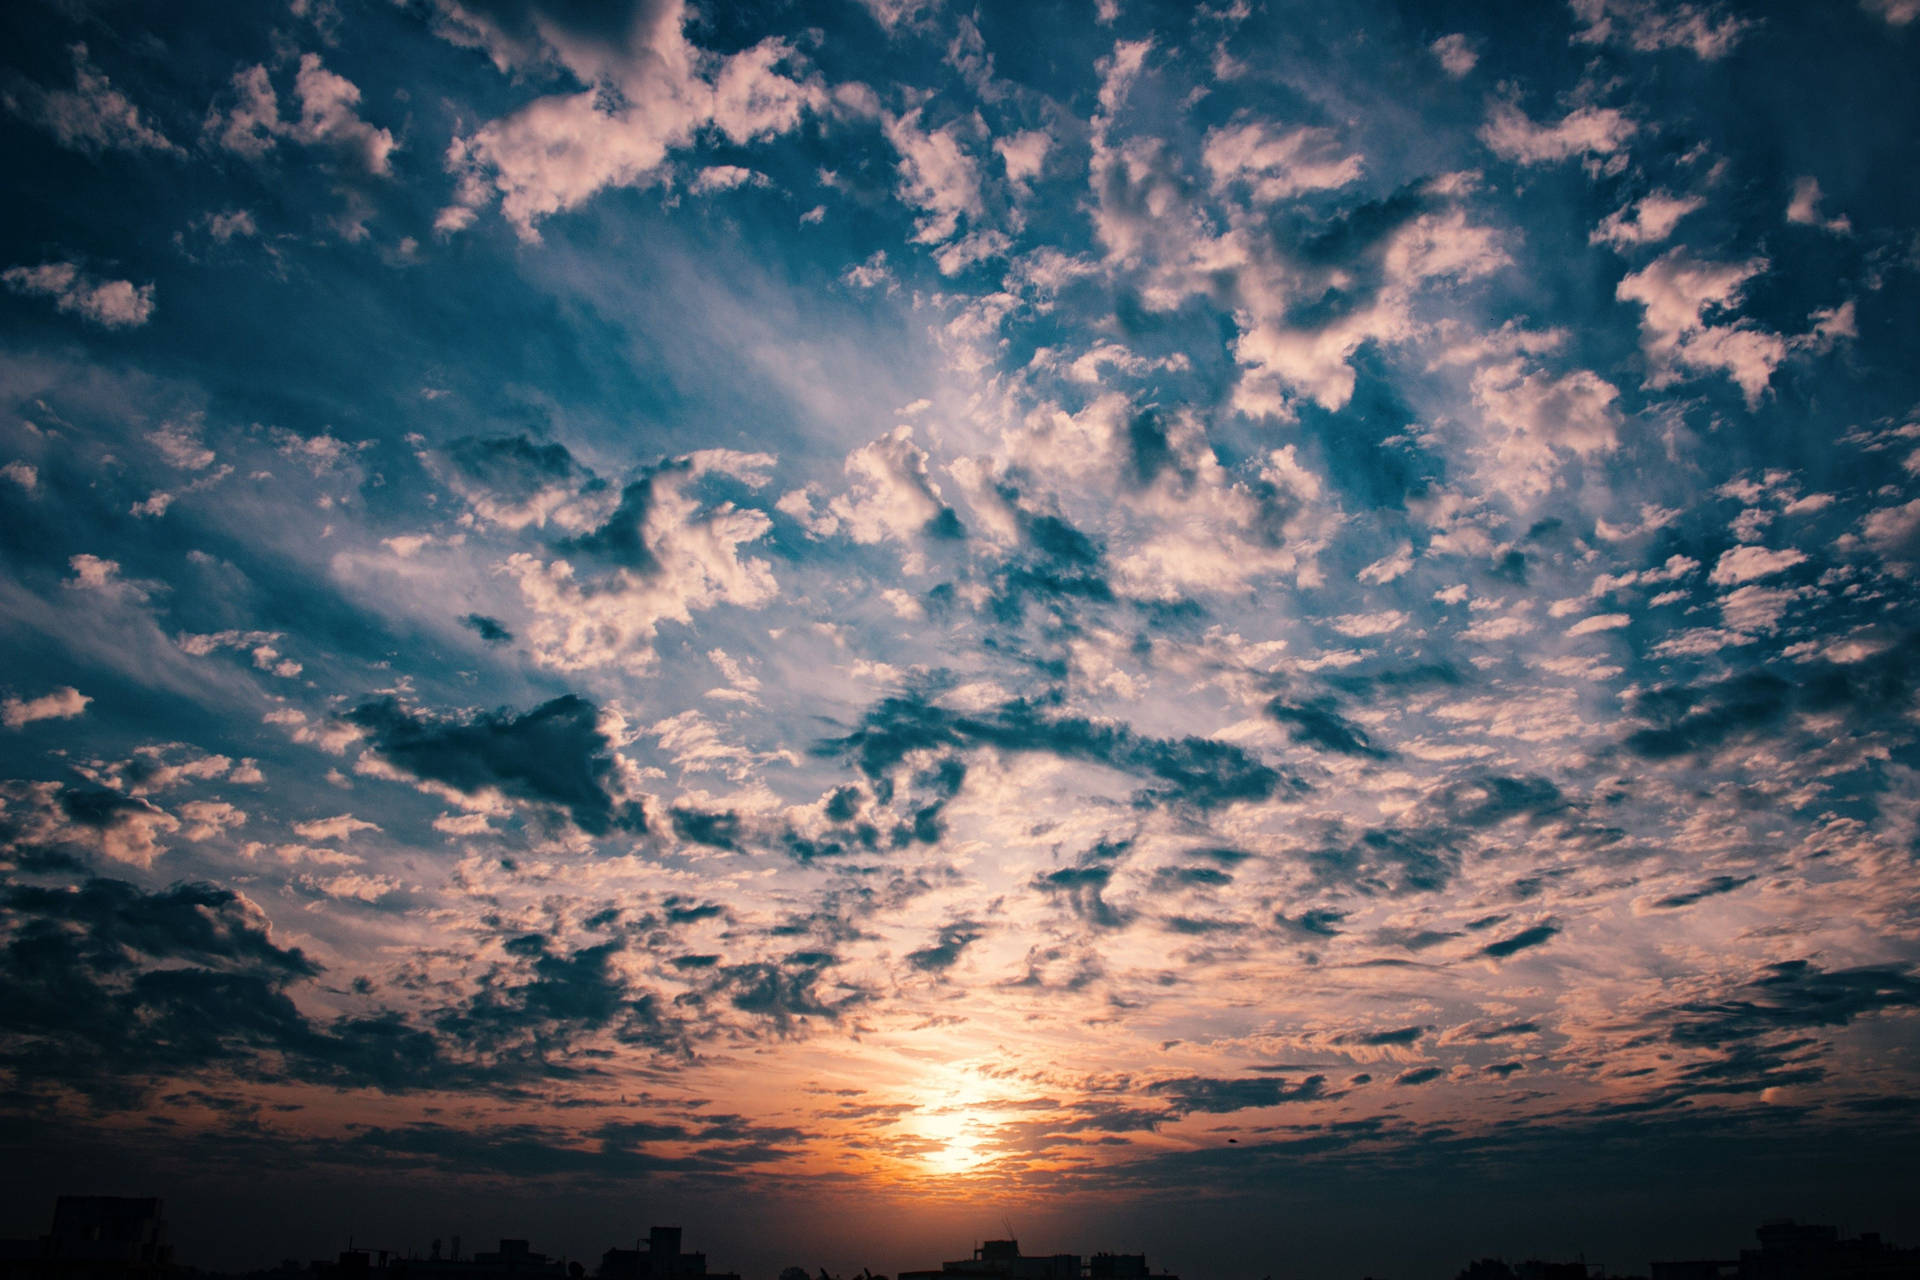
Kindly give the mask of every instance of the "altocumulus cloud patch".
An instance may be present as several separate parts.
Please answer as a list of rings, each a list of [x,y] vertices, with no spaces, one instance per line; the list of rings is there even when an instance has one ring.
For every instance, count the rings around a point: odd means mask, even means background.
[[[1812,1185],[1885,1207],[1876,1162],[1914,1142],[1916,569],[1920,556],[1915,194],[1900,165],[1918,113],[1909,7],[1576,0],[1513,18],[1497,5],[1031,9],[869,2],[767,7],[434,1],[173,13],[26,6],[1,18],[0,147],[18,189],[0,225],[0,1066],[19,1167],[215,1168],[331,1214],[323,1179],[255,1177],[285,1159],[311,1171],[397,1167],[439,1196],[514,1177],[552,1204],[605,1193],[688,1219],[715,1189],[768,1212],[741,1241],[811,1240],[783,1208],[827,1192],[893,1222],[935,1188],[1011,1205],[1250,1204],[1235,1233],[1186,1233],[1169,1267],[1239,1275],[1283,1247],[1328,1260],[1387,1201],[1439,1230],[1435,1172],[1552,1226],[1630,1181],[1661,1195],[1723,1184],[1742,1203]],[[1328,1269],[1411,1274],[1431,1260],[1381,1254]],[[796,1250],[719,1262],[770,1273],[819,1251]],[[237,1226],[235,1266],[284,1255]]]

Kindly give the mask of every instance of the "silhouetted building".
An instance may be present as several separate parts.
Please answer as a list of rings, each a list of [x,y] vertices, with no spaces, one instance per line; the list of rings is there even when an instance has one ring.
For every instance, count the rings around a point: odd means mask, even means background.
[[[528,1240],[520,1238],[501,1238],[495,1250],[474,1252],[471,1256],[461,1256],[458,1240],[456,1236],[451,1256],[441,1257],[437,1247],[428,1259],[396,1258],[389,1264],[386,1251],[381,1251],[381,1272],[391,1272],[393,1280],[505,1280],[567,1280],[570,1275],[583,1276],[585,1271],[576,1265],[571,1270],[563,1260],[532,1250]],[[331,1280],[356,1280],[352,1274],[343,1273]]]
[[[1876,1232],[1843,1239],[1835,1226],[1782,1221],[1765,1224],[1756,1231],[1761,1247],[1741,1250],[1738,1260],[1699,1260],[1657,1261],[1652,1264],[1652,1280],[1920,1280],[1920,1249],[1898,1248],[1882,1240]]]
[[[974,1250],[972,1258],[944,1262],[939,1270],[903,1271],[898,1280],[949,1280],[975,1278],[990,1280],[1147,1280],[1149,1274],[1145,1255],[1097,1253],[1084,1265],[1078,1254],[1023,1255],[1016,1240],[987,1240]],[[1153,1280],[1178,1280],[1165,1274]]]
[[[650,1228],[644,1249],[638,1241],[634,1249],[610,1248],[603,1254],[597,1274],[600,1280],[740,1280],[736,1274],[708,1272],[705,1253],[682,1253],[682,1228],[675,1226],[655,1226]]]
[[[1529,1259],[1518,1264],[1513,1270],[1517,1280],[1590,1280],[1591,1270],[1585,1262],[1557,1262]]]
[[[62,1196],[57,1199],[52,1230],[38,1239],[0,1241],[0,1280],[160,1280],[174,1272],[171,1247],[167,1242],[161,1199],[146,1197]]]

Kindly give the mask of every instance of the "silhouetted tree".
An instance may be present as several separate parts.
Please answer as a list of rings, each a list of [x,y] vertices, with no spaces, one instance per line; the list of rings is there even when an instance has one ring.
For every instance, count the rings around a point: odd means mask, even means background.
[[[778,1280],[813,1280],[810,1274],[804,1267],[794,1266],[788,1266],[780,1272]]]

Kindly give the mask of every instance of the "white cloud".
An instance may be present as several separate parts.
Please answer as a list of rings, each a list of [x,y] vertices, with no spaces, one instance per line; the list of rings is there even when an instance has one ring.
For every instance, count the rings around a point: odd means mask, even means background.
[[[146,439],[171,466],[183,470],[197,471],[206,469],[216,461],[216,454],[200,440],[200,424],[195,419],[184,422],[169,421],[147,435]]]
[[[1242,332],[1233,345],[1237,361],[1249,371],[1236,392],[1236,407],[1248,413],[1290,414],[1285,393],[1303,394],[1328,410],[1342,409],[1352,397],[1356,377],[1351,358],[1368,342],[1397,346],[1422,332],[1413,315],[1413,301],[1420,290],[1435,280],[1467,281],[1486,276],[1511,262],[1493,229],[1469,223],[1464,210],[1454,208],[1422,214],[1394,232],[1382,253],[1383,283],[1372,299],[1316,327],[1301,327],[1288,319],[1297,269],[1290,264],[1261,260],[1242,282]],[[1337,278],[1318,282],[1321,289],[1337,285]]]
[[[826,110],[829,100],[816,79],[796,80],[779,69],[798,58],[788,43],[772,38],[728,56],[714,55],[686,41],[684,0],[666,0],[619,43],[597,42],[544,28],[539,44],[517,41],[452,0],[438,0],[441,34],[457,43],[485,48],[502,69],[523,65],[562,66],[586,89],[540,97],[451,141],[446,166],[458,179],[454,203],[441,211],[435,229],[448,233],[470,225],[481,209],[498,199],[502,214],[524,240],[536,242],[541,219],[577,207],[607,187],[643,186],[658,179],[672,152],[688,146],[707,127],[737,146],[791,131],[807,109]]]
[[[1577,637],[1608,630],[1623,628],[1631,623],[1631,616],[1623,613],[1609,613],[1589,616],[1572,625],[1566,633],[1569,637]]]
[[[978,166],[959,141],[960,121],[952,122],[940,129],[930,131],[920,128],[918,111],[883,120],[884,133],[899,155],[899,199],[923,211],[916,224],[915,241],[933,245],[956,235],[962,217],[977,221],[984,212]]]
[[[223,801],[196,800],[186,802],[178,807],[179,816],[189,824],[183,833],[188,840],[203,841],[214,839],[229,829],[243,825],[250,819],[247,813],[230,803]]]
[[[36,120],[68,148],[86,152],[109,150],[150,150],[179,156],[185,153],[148,122],[136,106],[89,59],[86,44],[74,44],[70,50],[75,72],[75,87],[70,90],[43,90],[34,85],[25,88],[20,99],[6,98],[9,107]]]
[[[768,186],[769,181],[764,175],[745,167],[733,165],[716,165],[703,168],[695,175],[688,189],[697,194],[707,194],[734,189],[746,185]]]
[[[1744,635],[1773,632],[1797,593],[1791,590],[1766,588],[1752,585],[1737,587],[1719,601],[1723,622],[1734,632]]]
[[[1568,0],[1577,19],[1585,25],[1573,36],[1576,42],[1597,44],[1618,41],[1641,53],[1684,48],[1704,60],[1715,60],[1727,54],[1755,21],[1717,13],[1718,5],[1702,7],[1691,3],[1672,4],[1662,0]]]
[[[1724,551],[1708,577],[1714,585],[1728,585],[1739,584],[1770,576],[1802,563],[1806,560],[1806,556],[1796,549],[1788,548],[1773,550],[1751,545],[1743,545]]]
[[[1607,156],[1619,151],[1637,131],[1637,124],[1617,109],[1589,106],[1579,107],[1554,124],[1536,124],[1512,101],[1495,102],[1478,136],[1495,153],[1518,163],[1532,165],[1559,162],[1578,155]]]
[[[121,567],[118,562],[82,552],[69,558],[69,565],[75,575],[67,584],[80,589],[105,590],[118,584],[118,577]]]
[[[33,267],[15,266],[0,274],[0,279],[16,293],[53,298],[58,311],[72,313],[109,329],[143,326],[153,315],[155,285],[136,285],[127,280],[98,280],[70,262],[52,262]]]
[[[769,562],[741,554],[773,526],[765,513],[724,502],[705,508],[688,490],[704,473],[721,472],[757,482],[772,460],[769,456],[710,449],[690,456],[684,469],[663,471],[655,477],[650,505],[638,534],[655,562],[646,574],[620,567],[601,579],[584,579],[566,559],[543,560],[524,551],[510,556],[502,568],[517,581],[534,618],[526,633],[529,649],[539,664],[564,671],[615,665],[634,672],[650,670],[655,662],[652,642],[661,621],[692,622],[692,611],[727,604],[752,609],[774,598],[778,588]]]
[[[1356,181],[1363,175],[1363,158],[1344,149],[1331,129],[1313,127],[1279,130],[1257,120],[1215,129],[1207,135],[1202,157],[1216,192],[1244,183],[1255,204],[1269,204],[1311,191],[1335,189]]]
[[[244,209],[236,209],[221,213],[210,213],[203,218],[201,223],[213,239],[223,244],[237,238],[253,237],[258,235],[258,226],[252,213]]]
[[[1621,416],[1615,404],[1618,390],[1589,370],[1576,370],[1557,376],[1542,371],[1524,372],[1521,359],[1493,363],[1477,372],[1472,381],[1473,397],[1487,428],[1485,450],[1491,460],[1490,473],[1502,489],[1517,495],[1539,495],[1550,489],[1561,454],[1587,458],[1616,449]]]
[[[1898,27],[1907,25],[1920,15],[1920,0],[1862,0],[1862,8],[1881,17],[1891,25]]]
[[[302,54],[295,75],[293,94],[299,113],[294,119],[282,119],[278,96],[265,66],[257,65],[236,71],[231,82],[232,104],[227,110],[211,109],[203,127],[225,149],[253,159],[264,155],[283,138],[304,145],[327,145],[348,157],[371,176],[388,176],[391,172],[391,154],[397,145],[390,131],[370,124],[357,114],[362,92],[352,82],[325,68],[319,54]]]
[[[0,705],[0,722],[9,728],[20,728],[27,724],[42,720],[74,718],[82,714],[92,699],[70,686],[66,686],[36,698],[25,700],[15,697],[7,697]]]
[[[929,476],[927,454],[914,442],[912,427],[902,424],[888,434],[850,453],[843,464],[853,486],[851,493],[833,499],[830,509],[857,543],[872,544],[889,538],[913,545],[925,528],[947,507],[941,489]]]
[[[1767,259],[1715,263],[1696,260],[1685,248],[1676,248],[1619,282],[1616,297],[1643,304],[1642,346],[1651,366],[1646,385],[1657,389],[1679,380],[1684,369],[1701,372],[1724,371],[1740,386],[1750,408],[1757,404],[1788,350],[1782,336],[1743,322],[1720,324],[1713,321],[1741,304],[1745,283],[1768,268]]]
[[[361,831],[381,831],[376,823],[359,819],[350,814],[342,814],[331,818],[294,823],[291,828],[304,839],[319,841],[335,841],[347,839]]]
[[[1046,129],[1040,128],[1008,135],[995,139],[993,148],[1000,156],[1009,182],[1022,189],[1040,175],[1053,142],[1051,135]]]
[[[1920,556],[1920,498],[1902,505],[1878,509],[1869,513],[1862,522],[1862,537],[1890,559],[1909,564]]]
[[[1384,584],[1395,580],[1411,570],[1414,561],[1410,542],[1401,541],[1392,553],[1360,569],[1357,575],[1358,581],[1376,584]]]
[[[0,478],[4,478],[30,493],[36,489],[38,484],[38,469],[32,465],[15,459],[0,468]]]
[[[1330,624],[1335,630],[1346,636],[1357,638],[1378,636],[1388,634],[1401,628],[1408,620],[1408,615],[1400,611],[1388,610],[1371,613],[1341,615],[1331,619]]]
[[[1438,37],[1429,47],[1447,74],[1456,78],[1462,78],[1471,72],[1477,63],[1478,56],[1465,36],[1457,32]]]
[[[1664,191],[1655,191],[1642,199],[1607,216],[1589,236],[1590,243],[1606,243],[1619,250],[1661,242],[1671,234],[1681,219],[1706,205],[1705,198],[1695,195],[1676,196]]]
[[[1803,176],[1796,180],[1794,191],[1786,211],[1786,219],[1796,225],[1818,226],[1836,235],[1848,235],[1852,229],[1850,220],[1843,214],[1828,218],[1823,216],[1820,207],[1823,196],[1817,179],[1811,176]]]

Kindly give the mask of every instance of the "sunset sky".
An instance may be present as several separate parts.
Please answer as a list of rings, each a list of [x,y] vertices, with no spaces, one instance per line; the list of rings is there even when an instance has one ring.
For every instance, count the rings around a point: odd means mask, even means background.
[[[0,1166],[0,1235],[44,1231],[55,1191],[165,1195],[184,1257],[222,1267],[509,1234],[587,1260],[662,1221],[752,1280],[787,1266],[930,1267],[1011,1228],[1030,1251],[1137,1250],[1195,1280],[1446,1275],[1478,1253],[1577,1253],[1626,1271],[1666,1253],[1727,1255],[1762,1218],[1784,1213],[1920,1238],[1920,317],[1920,2],[967,3],[962,0],[280,0],[191,5],[15,0],[0,24]]]

